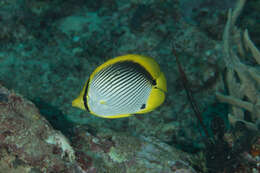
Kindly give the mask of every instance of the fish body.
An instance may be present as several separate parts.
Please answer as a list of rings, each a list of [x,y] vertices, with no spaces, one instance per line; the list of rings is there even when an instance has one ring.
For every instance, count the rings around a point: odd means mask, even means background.
[[[159,66],[155,60],[149,57],[140,55],[130,54],[128,55],[120,56],[109,60],[95,69],[84,86],[80,94],[72,103],[73,106],[90,112],[90,113],[103,118],[118,118],[127,117],[132,115],[150,112],[162,104],[165,99],[165,95],[167,91],[166,79],[164,74],[160,70]]]

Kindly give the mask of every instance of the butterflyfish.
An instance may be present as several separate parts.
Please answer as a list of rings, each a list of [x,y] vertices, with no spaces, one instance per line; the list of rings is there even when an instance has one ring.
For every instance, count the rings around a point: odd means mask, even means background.
[[[166,79],[164,73],[160,69],[158,63],[152,58],[145,56],[133,54],[128,54],[111,59],[96,68],[85,84],[79,96],[72,102],[72,106],[85,110],[94,115],[105,118],[118,118],[127,117],[136,114],[141,114],[149,112],[160,106],[164,102],[167,89]]]

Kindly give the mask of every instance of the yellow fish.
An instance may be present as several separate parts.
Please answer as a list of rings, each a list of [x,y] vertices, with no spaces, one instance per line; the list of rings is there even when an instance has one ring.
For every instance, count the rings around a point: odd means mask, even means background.
[[[94,115],[105,118],[118,118],[127,117],[136,114],[140,114],[150,112],[159,106],[164,102],[167,89],[166,79],[164,74],[160,70],[159,66],[155,60],[149,57],[133,54],[127,54],[129,55],[120,56],[109,60],[95,69],[84,86],[79,96],[72,102],[72,106],[88,111]]]

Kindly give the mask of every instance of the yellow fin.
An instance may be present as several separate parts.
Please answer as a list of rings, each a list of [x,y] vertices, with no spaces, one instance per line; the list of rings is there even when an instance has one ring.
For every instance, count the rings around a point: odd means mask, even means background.
[[[80,94],[77,98],[72,101],[72,106],[75,107],[79,108],[83,110],[86,110],[84,103],[83,97],[84,97],[85,90],[88,88],[86,88],[88,84],[89,79],[84,85],[83,89],[81,90]]]
[[[134,114],[127,114],[117,115],[105,116],[97,115],[93,113],[92,112],[93,115],[104,118],[111,119],[122,118],[131,116]]]
[[[138,114],[151,112],[152,111],[156,108],[160,106],[164,101],[166,96],[165,95],[167,91],[167,84],[165,76],[163,72],[162,73],[161,71],[159,76],[156,80],[156,85],[154,86],[153,87],[149,96],[147,102],[145,109],[141,110],[142,111],[137,112]]]
[[[83,98],[80,96],[78,97],[72,101],[72,106],[75,107],[79,108],[83,110],[86,110],[84,105]]]
[[[91,75],[89,80],[91,81],[95,75],[97,73],[104,68],[108,66],[121,61],[125,61],[127,60],[135,62],[139,64],[145,68],[151,75],[154,79],[158,78],[160,75],[160,69],[158,63],[152,58],[146,56],[134,54],[126,54],[128,55],[119,56],[115,58],[111,59],[107,61],[101,65],[97,67]]]

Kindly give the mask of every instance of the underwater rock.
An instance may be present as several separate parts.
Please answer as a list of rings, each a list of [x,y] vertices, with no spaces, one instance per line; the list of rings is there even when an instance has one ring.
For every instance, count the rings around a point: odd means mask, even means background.
[[[135,137],[125,133],[121,133],[108,130],[94,134],[83,125],[74,129],[75,136],[72,137],[73,149],[66,137],[60,132],[53,129],[48,121],[44,117],[40,115],[39,111],[32,102],[29,101],[0,85],[0,167],[1,173],[4,172],[58,172],[70,173],[77,172],[91,172],[95,173],[102,172],[109,172],[113,173],[122,172],[136,172],[141,173],[145,172],[154,173],[160,172],[171,173],[181,171],[185,171],[189,173],[196,173],[187,162],[192,158],[187,154],[168,145],[153,137]]]
[[[75,128],[75,135],[72,139],[72,143],[76,153],[76,158],[86,172],[100,172],[119,173],[123,172],[132,173],[156,173],[160,172],[167,173],[175,173],[180,172],[195,173],[195,172],[188,162],[192,159],[190,155],[167,144],[153,137],[140,136],[140,137],[133,136],[127,133],[117,132],[111,130],[105,129],[101,132],[93,132],[90,128],[83,125],[81,125]]]
[[[64,33],[67,35],[69,35],[72,33],[77,34],[86,32],[86,30],[90,33],[96,32],[99,31],[102,25],[103,19],[100,17],[95,13],[89,13],[88,15],[82,16],[73,15],[75,16],[69,16],[60,20],[59,23],[59,29]]]
[[[33,103],[25,99],[21,96],[7,89],[0,85],[0,173],[15,172],[21,172],[25,173],[34,172],[65,172],[72,173],[77,171],[80,172],[80,168],[76,165],[74,151],[65,136],[63,136],[60,132],[53,129],[46,119],[39,114],[39,110],[35,107]]]

